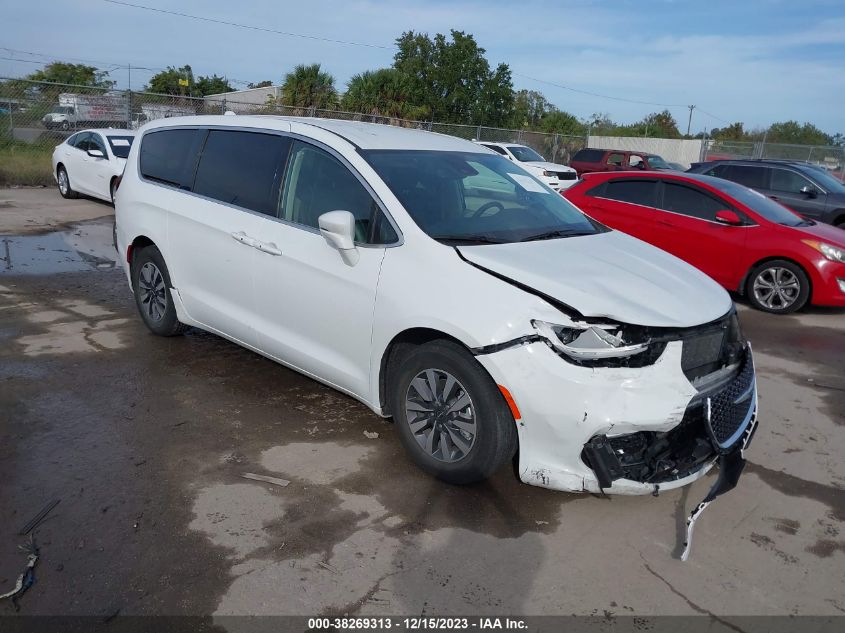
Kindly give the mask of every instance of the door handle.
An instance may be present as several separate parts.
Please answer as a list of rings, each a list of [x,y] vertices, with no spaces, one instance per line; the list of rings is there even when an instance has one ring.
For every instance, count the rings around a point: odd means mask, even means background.
[[[267,243],[263,242],[256,242],[255,247],[259,250],[265,253],[275,256],[281,256],[282,252],[275,244],[271,242]]]
[[[230,234],[233,239],[244,244],[248,246],[255,247],[257,246],[257,241],[247,235],[242,231],[238,232],[233,232]]]

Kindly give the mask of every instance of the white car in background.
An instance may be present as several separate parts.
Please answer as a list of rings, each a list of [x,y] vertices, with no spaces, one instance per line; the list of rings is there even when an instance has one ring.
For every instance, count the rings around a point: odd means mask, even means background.
[[[475,141],[476,143],[494,151],[519,164],[525,169],[536,176],[554,190],[561,191],[567,189],[577,181],[577,173],[573,168],[563,165],[549,162],[541,155],[531,148],[517,143],[504,143]]]
[[[52,157],[53,175],[63,198],[76,198],[80,193],[113,203],[116,185],[123,171],[136,132],[130,130],[109,128],[84,130],[73,134],[55,148]]]

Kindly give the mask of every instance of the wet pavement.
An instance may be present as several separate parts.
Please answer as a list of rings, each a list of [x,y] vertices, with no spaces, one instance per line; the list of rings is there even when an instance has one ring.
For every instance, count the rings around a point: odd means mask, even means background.
[[[197,331],[170,340],[153,336],[141,325],[123,273],[114,267],[110,221],[93,221],[39,236],[0,238],[0,284],[0,594],[10,589],[27,560],[16,547],[26,539],[16,533],[51,499],[61,500],[34,532],[41,551],[36,583],[20,601],[25,614],[428,614],[717,614],[845,614],[845,534],[845,311],[819,310],[778,318],[741,307],[741,320],[756,353],[762,422],[738,488],[715,502],[699,519],[690,562],[679,562],[685,517],[713,483],[714,474],[683,490],[636,498],[568,494],[525,486],[506,468],[484,484],[452,487],[421,474],[407,459],[390,424],[355,401],[220,338]],[[244,478],[245,472],[287,480],[287,486]],[[0,603],[0,614],[11,613],[11,605]]]

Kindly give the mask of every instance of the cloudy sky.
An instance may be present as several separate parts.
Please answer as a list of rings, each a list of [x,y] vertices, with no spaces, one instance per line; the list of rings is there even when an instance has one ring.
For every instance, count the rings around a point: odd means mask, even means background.
[[[391,64],[393,39],[409,28],[433,34],[455,29],[473,33],[492,64],[507,62],[512,69],[515,87],[541,90],[554,104],[583,118],[599,111],[625,123],[668,105],[684,129],[690,103],[696,105],[692,131],[742,120],[748,128],[789,119],[813,122],[828,133],[845,132],[845,2],[841,0],[454,0],[333,1],[329,0],[126,0],[134,4],[292,33],[371,45],[351,45],[233,27],[96,0],[9,0],[0,12],[7,27],[0,34],[0,75],[19,77],[39,67],[38,60],[93,61],[99,68],[114,68],[110,75],[123,88],[128,82],[127,64],[133,65],[132,89],[140,88],[156,68],[190,63],[196,74],[221,74],[238,81],[279,80],[294,64],[319,62],[336,77],[341,91],[351,74]]]

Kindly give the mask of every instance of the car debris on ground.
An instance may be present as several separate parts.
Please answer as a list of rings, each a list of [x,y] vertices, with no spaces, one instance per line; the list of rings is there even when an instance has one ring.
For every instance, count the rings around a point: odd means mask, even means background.
[[[20,611],[19,599],[35,582],[34,570],[39,558],[39,551],[33,535],[30,535],[28,543],[24,545],[20,545],[18,548],[28,554],[28,560],[26,568],[19,576],[13,589],[5,594],[0,595],[0,600],[7,599],[11,599],[13,605],[16,611]]]

